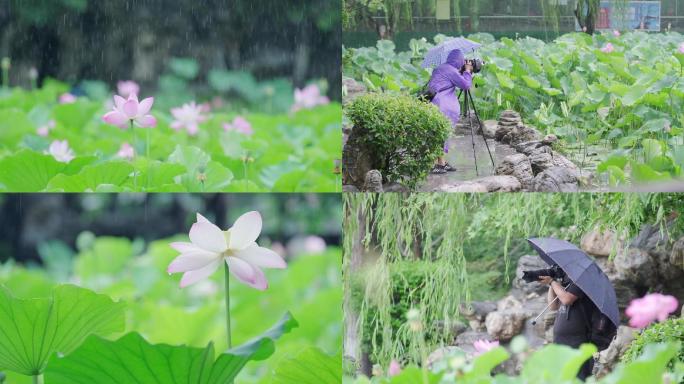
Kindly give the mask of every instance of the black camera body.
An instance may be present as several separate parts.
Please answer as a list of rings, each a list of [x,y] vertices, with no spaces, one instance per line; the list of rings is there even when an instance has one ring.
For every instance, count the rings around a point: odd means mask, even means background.
[[[522,279],[528,283],[534,282],[539,280],[541,276],[550,276],[553,280],[562,279],[566,278],[566,274],[558,265],[554,265],[550,268],[546,269],[535,270],[523,271]]]
[[[467,64],[471,64],[473,68],[473,73],[480,73],[485,63],[480,59],[474,58],[476,59],[465,59],[465,63],[461,70],[462,73],[465,72],[465,65]]]

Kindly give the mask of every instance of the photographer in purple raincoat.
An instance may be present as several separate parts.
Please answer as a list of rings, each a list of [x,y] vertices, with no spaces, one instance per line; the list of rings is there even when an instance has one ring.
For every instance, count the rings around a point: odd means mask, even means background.
[[[431,91],[435,93],[435,97],[432,101],[451,122],[453,127],[455,127],[460,118],[460,107],[456,89],[467,90],[471,88],[472,84],[472,75],[473,67],[471,63],[466,63],[463,52],[459,49],[455,49],[450,52],[445,63],[438,66],[432,73],[428,86]],[[440,156],[437,160],[432,172],[435,174],[443,174],[447,172],[456,170],[451,165],[446,162],[444,156]],[[444,152],[448,154],[448,141],[444,146]]]

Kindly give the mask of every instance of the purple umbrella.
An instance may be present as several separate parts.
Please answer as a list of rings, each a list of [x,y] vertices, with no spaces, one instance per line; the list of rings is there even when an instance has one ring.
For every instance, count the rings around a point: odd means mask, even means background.
[[[473,52],[482,45],[462,37],[458,37],[447,40],[429,50],[422,64],[422,68],[434,68],[446,62],[448,56],[450,52],[456,49],[460,49],[464,53]]]

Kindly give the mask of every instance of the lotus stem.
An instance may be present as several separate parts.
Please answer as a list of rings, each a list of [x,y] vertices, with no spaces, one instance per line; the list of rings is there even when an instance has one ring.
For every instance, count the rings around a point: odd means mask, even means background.
[[[32,376],[33,382],[35,384],[43,384],[43,378],[41,374],[36,375]]]
[[[133,136],[133,141],[132,145],[134,149],[133,156],[133,161],[135,160],[137,156],[136,143],[137,140],[135,128],[133,121],[134,120],[130,120],[130,126]],[[134,171],[133,169],[134,175],[134,190],[137,191],[137,173],[134,165]]]
[[[229,281],[230,279],[229,272],[229,268],[226,262],[224,266],[225,274],[225,294],[226,316],[227,335],[228,349],[232,348],[231,326],[230,305]]]

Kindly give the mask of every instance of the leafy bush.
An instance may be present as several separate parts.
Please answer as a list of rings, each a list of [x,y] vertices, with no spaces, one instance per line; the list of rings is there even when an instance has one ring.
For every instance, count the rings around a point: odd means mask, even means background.
[[[391,340],[397,340],[399,344],[396,349],[402,351],[410,351],[411,340],[400,337],[400,329],[406,320],[406,314],[411,308],[420,307],[422,294],[430,276],[435,274],[435,270],[441,267],[436,263],[413,262],[399,262],[391,266],[389,279],[391,288],[390,298],[391,302],[390,310],[391,322]],[[372,361],[380,363],[384,362],[383,356],[379,356],[375,351],[371,349],[373,345],[382,345],[384,332],[375,330],[381,325],[378,308],[372,305],[361,311],[365,288],[364,283],[364,276],[360,275],[352,281],[352,304],[356,312],[363,312],[362,346],[370,355]],[[428,326],[425,330],[425,338],[428,345],[436,345],[440,343],[442,330],[438,327]],[[441,319],[429,317],[423,320],[428,325],[436,324]]]
[[[684,341],[684,318],[672,318],[660,323],[656,323],[643,330],[630,345],[628,349],[620,359],[625,362],[632,362],[642,354],[646,345],[652,343],[679,341]],[[674,366],[676,361],[684,362],[684,343],[680,343],[678,354],[668,362],[668,371],[674,371]]]
[[[401,181],[412,187],[419,181],[425,178],[436,157],[442,153],[444,143],[447,139],[450,131],[450,123],[435,106],[420,101],[413,97],[378,94],[368,94],[355,99],[345,111],[353,123],[356,134],[360,135],[361,143],[375,150],[374,168],[380,170],[389,181]]]

